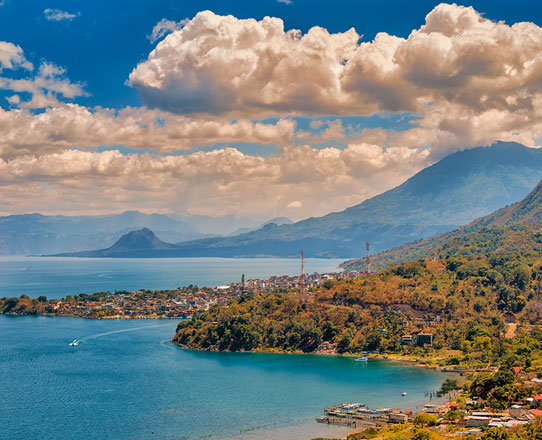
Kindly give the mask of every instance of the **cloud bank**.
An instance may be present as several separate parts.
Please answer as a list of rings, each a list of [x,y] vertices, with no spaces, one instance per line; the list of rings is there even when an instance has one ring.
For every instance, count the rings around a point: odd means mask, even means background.
[[[419,169],[425,165],[427,153],[417,149],[395,148],[384,150],[377,145],[357,144],[342,150],[334,148],[316,149],[309,146],[285,147],[279,154],[266,157],[251,156],[230,148],[179,156],[155,156],[149,153],[125,155],[116,150],[97,152],[70,150],[38,156],[26,155],[7,160],[0,159],[0,188],[3,195],[3,211],[10,212],[16,207],[23,211],[60,212],[68,206],[71,213],[127,209],[137,204],[151,210],[162,212],[174,210],[201,214],[220,215],[224,213],[224,205],[234,209],[237,215],[265,218],[279,214],[299,218],[306,212],[321,214],[353,204],[401,182],[415,169]]]
[[[172,152],[182,150],[191,150],[221,142],[246,142],[284,145],[294,137],[295,123],[288,119],[282,119],[273,124],[241,120],[233,122],[225,119],[207,120],[189,118],[146,109],[126,108],[120,111],[105,109],[92,110],[75,104],[67,104],[35,114],[25,109],[5,111],[0,108],[0,157],[7,158],[24,155],[38,156],[45,153],[60,152],[75,146],[81,149],[120,145],[136,149],[150,149],[158,153]]]
[[[441,4],[427,15],[425,24],[404,39],[380,32],[372,42],[360,42],[360,35],[353,29],[343,33],[332,34],[320,27],[313,27],[304,35],[298,30],[285,31],[282,19],[267,17],[260,21],[217,15],[209,11],[200,12],[180,29],[169,34],[130,75],[130,83],[136,87],[149,105],[180,113],[311,114],[320,115],[371,114],[381,111],[401,112],[406,111],[424,112],[429,102],[460,104],[479,111],[490,109],[530,109],[534,103],[530,95],[540,93],[540,50],[542,46],[542,30],[533,23],[518,23],[511,26],[485,19],[471,7]]]

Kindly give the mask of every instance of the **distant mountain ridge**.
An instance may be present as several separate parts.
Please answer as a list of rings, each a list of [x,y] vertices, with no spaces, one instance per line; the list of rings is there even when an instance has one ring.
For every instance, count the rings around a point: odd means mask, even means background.
[[[49,216],[38,213],[14,215],[0,217],[0,255],[39,255],[65,253],[106,248],[110,246],[126,233],[143,228],[151,229],[163,241],[175,243],[219,235],[203,233],[189,223],[167,215],[159,214],[147,214],[136,211],[126,211],[119,214],[76,216],[53,215]],[[231,222],[236,221],[243,223],[247,219],[238,219],[231,216],[223,216],[227,221],[226,227],[231,226]],[[279,217],[266,222],[292,223],[292,221],[284,217]],[[223,217],[206,217],[208,222],[212,220],[218,222]],[[264,223],[259,222],[252,230],[261,227]],[[191,221],[197,225],[197,221],[190,217]]]
[[[278,226],[286,224],[293,224],[294,222],[288,218],[284,217],[278,217],[270,220],[262,224],[260,224],[256,227],[249,228],[249,227],[239,229],[227,235],[230,236],[234,236],[254,231],[264,227],[268,225],[273,224]]]
[[[238,217],[232,214],[218,216],[198,215],[185,215],[175,214],[172,217],[194,226],[198,231],[209,236],[228,236],[250,231],[261,228],[265,223],[274,222],[278,224],[294,223],[285,217],[278,217],[264,222],[244,217]]]
[[[382,269],[391,264],[397,264],[421,258],[437,258],[448,255],[457,255],[498,253],[519,251],[526,252],[542,252],[542,181],[524,198],[518,202],[500,209],[493,213],[475,220],[469,224],[445,233],[399,246],[379,253],[372,257],[372,264],[375,269]],[[346,269],[361,269],[365,266],[362,258],[345,262],[342,266]]]
[[[473,220],[522,199],[539,181],[542,175],[542,150],[529,148],[517,143],[496,142],[492,147],[480,147],[455,153],[421,171],[397,187],[343,211],[331,213],[323,217],[306,219],[293,224],[278,225],[270,223],[257,230],[235,236],[207,238],[179,243],[172,249],[154,249],[146,256],[165,257],[252,257],[269,256],[290,257],[298,256],[302,248],[308,257],[329,257],[350,258],[364,254],[364,242],[370,241],[372,252],[378,252],[409,242],[452,230]]]
[[[188,224],[160,214],[146,214],[136,211],[127,211],[123,213],[97,216],[48,216],[35,213],[0,217],[0,255],[13,255],[46,254],[78,251],[88,249],[104,248],[112,244],[123,235],[132,230],[147,227],[155,231],[165,240],[179,242],[203,237],[205,236]]]

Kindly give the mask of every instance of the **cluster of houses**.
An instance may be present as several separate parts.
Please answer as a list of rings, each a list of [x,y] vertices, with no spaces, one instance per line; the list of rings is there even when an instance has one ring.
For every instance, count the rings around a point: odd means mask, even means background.
[[[239,293],[243,292],[250,293],[261,293],[275,291],[295,289],[303,290],[320,287],[328,280],[353,279],[360,276],[355,272],[341,272],[337,273],[326,273],[322,274],[316,273],[293,276],[273,276],[266,280],[253,279],[230,284],[231,288]]]
[[[501,412],[491,411],[484,407],[484,401],[478,397],[457,399],[462,402],[451,401],[441,404],[426,404],[420,412],[436,415],[439,425],[445,425],[452,424],[462,429],[461,434],[475,434],[481,432],[481,428],[491,428],[495,427],[510,428],[527,424],[542,416],[542,394],[538,394],[542,389],[542,379],[538,379],[536,372],[524,372],[521,367],[512,367],[516,377],[516,385],[528,389],[531,396],[511,405],[505,410]],[[373,410],[360,403],[348,403],[325,408],[325,416],[318,417],[317,421],[321,423],[338,424],[353,426],[382,426],[415,421],[415,414],[409,411],[395,410],[387,408]],[[455,391],[447,397],[451,399],[460,396],[462,392]],[[454,417],[450,417],[445,414],[455,411]],[[429,339],[425,342],[429,343]]]
[[[455,402],[449,402],[439,405],[426,404],[421,412],[436,415],[440,423],[451,424],[465,428],[464,434],[472,434],[479,432],[479,428],[488,427],[500,427],[509,428],[529,423],[542,414],[542,396],[535,396],[527,399],[523,404],[512,405],[508,410],[500,413],[482,410],[466,410],[466,415],[460,419],[454,421],[445,418],[445,414],[451,411],[459,410],[459,404]],[[371,426],[375,427],[393,424],[401,424],[414,421],[415,413],[407,410],[395,410],[387,408],[377,409],[369,409],[365,405],[357,403],[347,403],[324,409],[326,415],[315,419],[320,423],[349,425],[350,426]],[[468,398],[465,405],[475,407],[479,402]]]
[[[535,396],[526,399],[524,403],[511,405],[511,407],[502,412],[494,412],[487,410],[472,410],[466,409],[466,415],[462,418],[453,422],[456,426],[462,426],[466,428],[499,427],[509,428],[529,423],[539,416],[542,416],[542,396]],[[426,405],[422,412],[431,413],[440,416],[445,414],[450,411],[459,409],[458,403],[454,402],[450,402],[443,405]],[[466,399],[466,408],[470,407],[474,408],[480,403],[473,399]]]
[[[120,319],[161,318],[189,319],[196,309],[207,309],[215,304],[224,305],[232,298],[233,293],[210,289],[200,289],[196,291],[186,288],[180,288],[175,291],[152,292],[146,291],[122,292],[108,293],[92,300],[80,299],[76,301],[63,299],[59,300],[51,299],[45,307],[45,314],[78,316],[83,317],[94,317]]]

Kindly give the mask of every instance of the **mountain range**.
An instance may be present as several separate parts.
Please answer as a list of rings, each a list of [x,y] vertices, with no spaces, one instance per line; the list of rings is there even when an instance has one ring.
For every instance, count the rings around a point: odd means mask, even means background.
[[[170,242],[180,242],[218,235],[224,231],[231,235],[231,228],[245,225],[243,229],[233,234],[257,229],[270,222],[281,224],[293,223],[285,217],[276,218],[264,223],[245,218],[239,218],[232,216],[214,217],[206,216],[185,216],[187,222],[168,215],[142,213],[138,211],[127,211],[120,214],[89,216],[48,216],[36,213],[0,217],[0,255],[37,255],[73,252],[109,247],[125,234],[131,231],[146,228],[152,229],[163,240]],[[223,227],[219,227],[221,220],[227,217]]]
[[[480,147],[455,153],[416,174],[399,186],[350,208],[321,217],[307,219],[291,224],[281,224],[269,223],[254,231],[227,237],[211,237],[164,246],[150,247],[142,253],[140,249],[134,250],[134,256],[173,257],[244,257],[275,256],[290,257],[299,255],[301,248],[308,257],[328,257],[349,258],[363,254],[365,241],[369,241],[373,252],[378,252],[409,242],[429,237],[451,230],[521,199],[538,183],[542,175],[542,150],[529,148],[517,143],[498,142],[490,147]],[[103,256],[104,249],[93,254],[86,252],[84,256]],[[114,247],[108,251],[108,256],[116,256]],[[129,256],[130,250],[122,249],[122,256]]]

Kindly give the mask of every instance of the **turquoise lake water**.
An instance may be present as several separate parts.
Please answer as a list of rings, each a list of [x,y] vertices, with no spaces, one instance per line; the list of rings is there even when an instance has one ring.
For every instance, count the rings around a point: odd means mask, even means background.
[[[50,298],[60,298],[68,294],[89,293],[100,291],[150,289],[170,289],[191,284],[213,287],[241,280],[241,274],[245,274],[247,279],[266,279],[274,275],[296,275],[300,273],[300,261],[295,259],[263,259],[205,258],[162,258],[146,259],[100,258],[96,259],[80,258],[0,257],[0,297],[19,296],[23,294],[33,297],[44,295]],[[338,266],[343,260],[331,259],[306,259],[305,273],[322,273],[339,271]]]
[[[446,376],[435,371],[406,367],[390,362],[370,360],[367,364],[357,363],[351,359],[321,356],[199,352],[183,350],[169,343],[176,327],[177,321],[104,321],[69,318],[0,316],[0,413],[2,417],[2,438],[31,440],[60,439],[110,440],[167,439],[228,439],[305,440],[319,435],[334,436],[344,432],[340,428],[317,424],[314,419],[326,405],[349,401],[362,402],[372,407],[414,408],[424,400],[424,392],[437,389]],[[83,340],[76,348],[67,344],[75,338]]]

